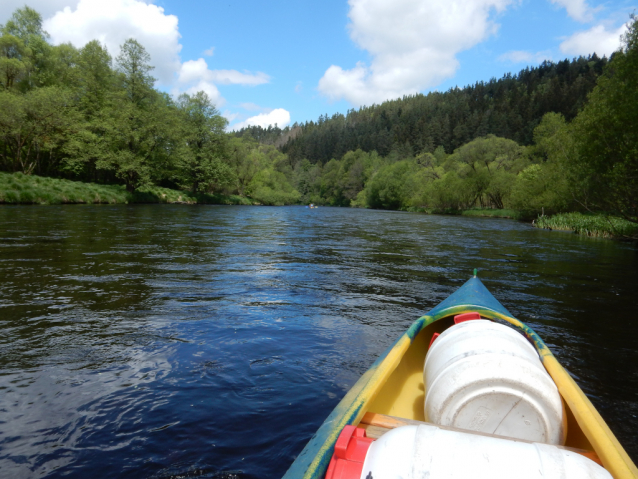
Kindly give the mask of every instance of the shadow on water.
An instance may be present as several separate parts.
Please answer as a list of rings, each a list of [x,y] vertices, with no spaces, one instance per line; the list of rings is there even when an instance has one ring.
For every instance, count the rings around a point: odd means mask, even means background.
[[[594,402],[635,461],[638,457],[638,383],[635,321],[631,321],[638,284],[637,250],[631,245],[538,230],[515,221],[331,208],[308,209],[303,207],[119,206],[0,207],[0,328],[0,469],[12,477],[149,477],[277,478],[281,476],[337,402],[383,350],[417,318],[462,285],[476,266],[486,285],[509,310],[536,329]]]

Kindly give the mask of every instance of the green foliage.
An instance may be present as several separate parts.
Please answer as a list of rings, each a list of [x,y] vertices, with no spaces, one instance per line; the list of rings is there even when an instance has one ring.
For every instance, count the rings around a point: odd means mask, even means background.
[[[470,209],[462,212],[463,216],[481,217],[502,218],[518,219],[522,219],[520,211],[512,209]]]
[[[262,153],[262,157],[259,162],[263,165],[270,165],[261,169],[252,178],[246,189],[246,194],[258,203],[266,205],[276,205],[295,204],[300,200],[301,194],[291,186],[285,174],[275,169],[273,164],[262,152],[256,151],[252,156]]]
[[[425,193],[426,205],[437,210],[460,210],[472,206],[474,197],[474,193],[471,189],[466,188],[463,180],[456,171],[449,171],[439,180],[432,183]]]
[[[322,174],[322,169],[321,165],[312,165],[307,159],[303,159],[296,164],[293,171],[293,182],[300,194],[302,203],[313,203],[324,204],[320,195]]]
[[[572,123],[576,154],[572,156],[570,165],[573,172],[582,187],[579,198],[590,209],[597,209],[610,212],[638,224],[638,107],[638,24],[638,17],[632,15],[628,30],[624,38],[624,47],[615,53],[589,98],[589,102]]]
[[[0,203],[24,203],[47,204],[82,203],[128,203],[129,197],[122,187],[117,186],[90,184],[59,179],[40,177],[33,175],[25,175],[21,173],[9,174],[0,172]]]
[[[21,39],[9,34],[5,34],[0,37],[0,84],[4,90],[10,90],[24,79],[30,67],[30,62],[28,56],[30,52]]]
[[[384,166],[375,174],[367,186],[366,197],[367,206],[371,208],[384,209],[401,209],[408,206],[408,201],[412,193],[412,179],[415,169],[415,163],[405,160]]]
[[[531,218],[545,213],[550,214],[569,210],[579,207],[573,201],[573,193],[576,187],[574,177],[570,175],[568,166],[573,150],[573,137],[569,127],[562,115],[548,112],[534,131],[535,145],[530,148],[531,154],[538,163],[530,165],[517,175],[509,201],[510,206],[520,211],[525,218]]]
[[[476,138],[491,134],[516,141],[519,145],[530,145],[533,141],[533,130],[546,112],[558,112],[569,120],[573,119],[586,101],[587,95],[593,88],[608,59],[592,56],[557,62],[545,62],[537,67],[524,69],[515,75],[507,74],[502,78],[474,84],[463,88],[453,88],[446,92],[432,92],[426,95],[418,94],[350,110],[345,115],[337,113],[330,118],[325,115],[318,120],[290,126],[282,129],[253,127],[237,132],[237,136],[247,135],[261,142],[279,146],[295,163],[305,158],[314,164],[342,158],[345,153],[359,149],[369,152],[376,151],[383,157],[394,155],[396,160],[408,158],[423,151],[433,152],[439,146],[451,152]]]
[[[33,42],[36,38],[45,39],[49,37],[48,33],[42,29],[43,20],[41,15],[35,10],[27,6],[16,10],[8,21],[0,30],[2,34],[12,35],[21,39],[26,44]]]
[[[611,216],[585,214],[575,212],[571,213],[563,213],[550,216],[543,216],[536,219],[534,225],[539,228],[544,228],[568,231],[573,231],[578,234],[595,237],[612,238],[638,239],[638,225],[625,219]]]
[[[147,101],[152,103],[155,92],[153,86],[155,79],[149,73],[155,68],[150,65],[150,56],[144,47],[134,39],[130,38],[125,41],[120,47],[120,54],[116,60],[116,65],[117,69],[121,74],[121,82],[128,101],[138,107],[141,107]]]
[[[141,188],[132,193],[127,192],[123,186],[115,185],[103,185],[28,175],[17,173],[11,174],[0,172],[0,204],[16,204],[20,203],[43,204],[100,204],[135,203],[233,204],[252,204],[245,198],[231,195],[209,194],[199,194],[193,195],[186,192],[155,186]]]
[[[302,203],[313,203],[336,206],[350,206],[364,188],[367,182],[384,161],[375,152],[367,153],[360,150],[348,152],[339,160],[333,159],[323,166],[319,165],[312,165],[306,158],[295,165],[293,180],[302,195]]]
[[[98,41],[94,40],[87,43],[79,52],[79,56],[77,62],[77,74],[75,78],[76,86],[79,98],[79,107],[84,112],[88,119],[94,118],[102,109],[106,107],[114,92],[115,82],[116,77],[114,72],[111,67],[112,59],[105,47],[101,45]]]
[[[517,174],[529,164],[525,150],[514,141],[489,135],[483,138],[478,138],[457,149],[452,156],[451,161],[457,162],[459,175],[464,181],[464,187],[475,197],[471,203],[479,202],[481,206],[491,205],[498,209],[502,209],[509,196]]]
[[[4,148],[0,150],[0,158],[5,169],[21,171],[28,174],[39,168],[41,162],[46,153],[57,147],[63,140],[65,135],[72,131],[77,117],[77,112],[72,102],[71,93],[67,90],[54,87],[47,87],[32,90],[23,95],[7,91],[0,91],[0,140],[4,144]]]
[[[233,172],[235,185],[234,190],[240,195],[244,195],[246,189],[254,177],[261,169],[264,158],[259,152],[259,146],[256,141],[233,138],[229,142],[226,159],[227,163]]]
[[[179,184],[194,192],[211,192],[221,187],[231,184],[233,176],[230,166],[223,161],[226,143],[226,139],[224,131],[227,122],[214,107],[206,93],[199,92],[192,96],[184,94],[179,97],[177,104],[179,110],[182,129],[182,147],[177,150],[176,163],[176,177]]]
[[[225,132],[227,123],[203,91],[174,99],[155,89],[149,53],[134,38],[125,41],[114,65],[105,47],[95,40],[78,49],[69,44],[49,45],[40,14],[28,7],[17,10],[0,32],[0,170],[70,178],[109,185],[97,192],[97,185],[80,186],[39,180],[32,184],[20,176],[6,181],[1,202],[61,202],[128,201],[280,205],[302,202],[327,205],[460,213],[465,209],[469,215],[511,216],[512,207],[526,217],[578,210],[601,211],[638,222],[638,26],[634,16],[622,48],[609,62],[594,56],[540,66],[461,89],[411,96],[309,122],[288,127],[250,127],[230,135]]]
[[[136,40],[128,39],[121,48],[121,53],[116,62],[121,73],[123,96],[103,113],[99,126],[104,132],[99,141],[95,143],[95,168],[113,171],[117,178],[125,182],[127,191],[132,192],[139,187],[152,185],[156,181],[166,176],[172,167],[171,163],[174,144],[178,135],[178,118],[175,110],[167,99],[153,89],[153,78],[147,74],[152,68],[148,63],[150,56]]]

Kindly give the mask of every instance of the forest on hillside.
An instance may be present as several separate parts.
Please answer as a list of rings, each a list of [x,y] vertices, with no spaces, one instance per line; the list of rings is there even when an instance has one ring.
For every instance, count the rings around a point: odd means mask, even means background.
[[[385,157],[394,150],[407,157],[425,151],[432,151],[439,146],[450,152],[476,138],[490,134],[513,140],[522,145],[533,144],[533,130],[547,112],[560,113],[570,122],[582,107],[608,62],[606,57],[600,58],[594,53],[588,57],[581,57],[556,63],[546,61],[537,67],[527,68],[514,75],[508,74],[501,78],[447,91],[409,96],[375,105],[349,110],[346,115],[320,116],[317,122],[311,121],[282,129],[275,127],[264,128],[257,126],[245,128],[237,132],[237,136],[250,136],[262,142],[278,146],[295,161],[305,158],[314,163],[342,157],[346,152],[355,150],[374,151]]]
[[[108,184],[122,184],[130,192],[153,185],[199,193],[238,195],[260,204],[318,203],[324,205],[431,211],[455,211],[471,208],[513,208],[532,218],[544,212],[589,211],[608,213],[638,222],[638,48],[637,19],[632,17],[621,47],[609,60],[593,55],[525,69],[517,74],[448,91],[410,96],[281,129],[252,127],[228,134],[227,123],[204,92],[174,98],[155,89],[150,57],[141,43],[129,38],[114,59],[96,39],[77,49],[72,44],[50,45],[39,13],[27,7],[16,10],[10,20],[0,28],[0,171]]]

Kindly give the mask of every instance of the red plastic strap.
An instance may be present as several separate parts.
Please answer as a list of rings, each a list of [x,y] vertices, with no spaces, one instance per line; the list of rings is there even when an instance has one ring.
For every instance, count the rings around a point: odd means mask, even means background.
[[[373,439],[366,437],[366,433],[364,429],[359,428],[349,425],[344,427],[335,444],[335,452],[329,464],[326,476],[326,479],[359,479],[363,469],[363,465],[369,447]]]
[[[473,320],[477,320],[481,319],[480,314],[476,312],[468,312],[470,313],[466,313],[454,316],[454,324],[458,324],[462,322]]]
[[[429,346],[428,350],[429,349],[433,346],[432,345],[436,339],[440,336],[440,333],[436,332],[438,333],[434,333],[432,337]]]

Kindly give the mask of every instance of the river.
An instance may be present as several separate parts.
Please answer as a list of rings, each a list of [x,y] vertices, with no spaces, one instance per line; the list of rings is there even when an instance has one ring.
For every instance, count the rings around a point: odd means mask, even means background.
[[[634,245],[536,229],[516,221],[335,208],[150,205],[76,206],[0,206],[0,468],[3,477],[210,478],[279,478],[340,399],[372,362],[413,322],[464,283],[476,267],[485,285],[512,313],[535,329],[594,403],[635,462],[638,458],[638,300],[638,251]]]

